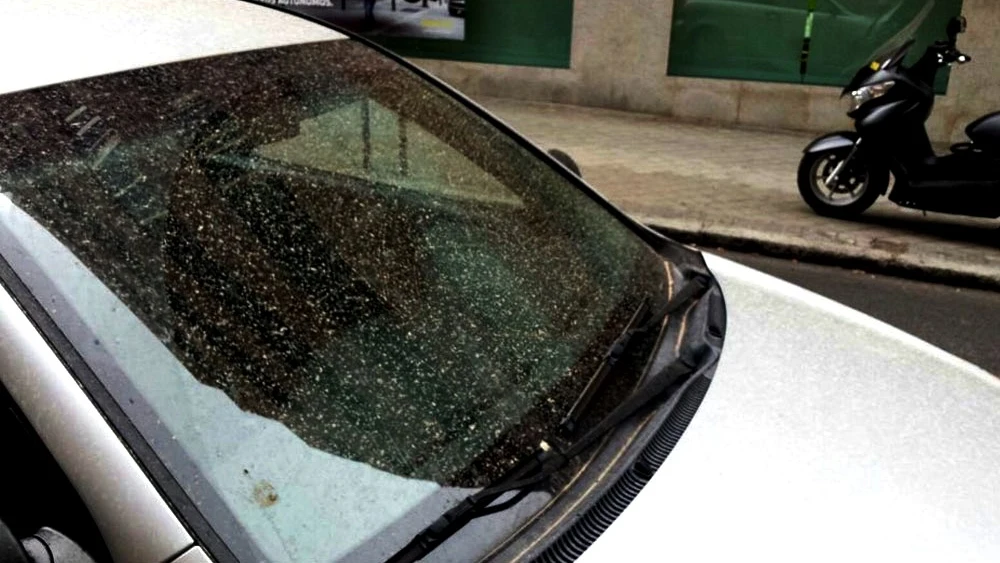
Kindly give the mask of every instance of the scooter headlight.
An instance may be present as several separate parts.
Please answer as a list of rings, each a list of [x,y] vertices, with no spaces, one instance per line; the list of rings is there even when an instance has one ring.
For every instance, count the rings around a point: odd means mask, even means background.
[[[884,95],[894,86],[895,82],[890,80],[885,82],[859,88],[851,93],[851,106],[849,112],[852,112],[858,109],[864,104],[880,97]]]

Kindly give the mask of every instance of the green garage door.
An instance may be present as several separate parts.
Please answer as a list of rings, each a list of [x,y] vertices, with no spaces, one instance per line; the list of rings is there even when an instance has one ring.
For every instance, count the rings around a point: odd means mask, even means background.
[[[910,63],[922,53],[924,47],[935,40],[944,38],[944,29],[949,18],[960,13],[962,0],[675,0],[672,24],[668,75],[833,85],[842,85],[875,54],[889,45],[913,36],[918,42],[911,52]],[[943,94],[947,83],[947,72],[940,74],[937,89]],[[808,52],[803,62],[804,44]]]

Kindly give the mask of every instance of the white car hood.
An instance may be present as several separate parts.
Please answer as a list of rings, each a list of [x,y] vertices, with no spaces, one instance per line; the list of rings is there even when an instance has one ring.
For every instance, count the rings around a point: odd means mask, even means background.
[[[309,21],[262,6],[230,0],[3,0],[0,21],[0,52],[5,53],[0,80],[0,94],[120,71],[222,54],[324,40],[343,39],[343,35]]]
[[[726,340],[715,378],[698,412],[668,459],[641,493],[579,561],[585,563],[627,560],[728,561],[1000,561],[1000,383],[988,373],[876,320],[797,287],[718,257],[705,255],[724,291],[728,313]]]

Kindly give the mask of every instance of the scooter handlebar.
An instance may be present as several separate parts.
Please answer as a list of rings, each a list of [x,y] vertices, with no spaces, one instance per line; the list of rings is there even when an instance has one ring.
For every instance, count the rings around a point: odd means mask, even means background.
[[[949,65],[956,63],[961,64],[969,63],[972,59],[971,56],[961,52],[954,48],[950,48],[943,52],[940,52],[938,56],[940,64]]]

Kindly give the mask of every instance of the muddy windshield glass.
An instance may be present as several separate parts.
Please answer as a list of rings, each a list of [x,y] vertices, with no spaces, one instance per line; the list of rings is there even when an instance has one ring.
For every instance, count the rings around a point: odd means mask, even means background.
[[[493,479],[556,425],[642,299],[667,295],[670,280],[664,261],[604,208],[508,137],[407,70],[361,44],[343,40],[240,53],[137,70],[6,95],[0,105],[0,245],[18,273],[198,505],[214,493],[268,559],[307,561],[339,560],[418,508],[440,488],[473,488]]]

